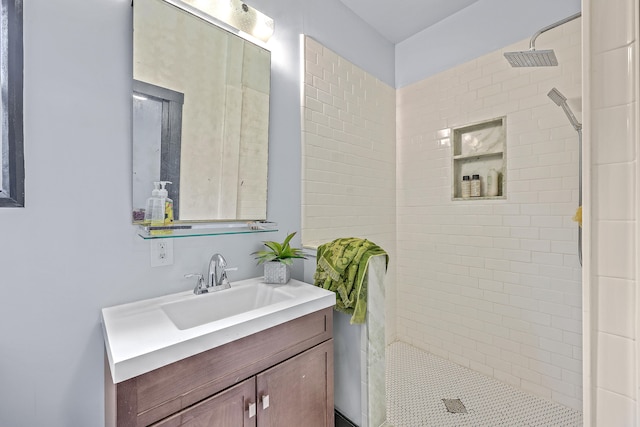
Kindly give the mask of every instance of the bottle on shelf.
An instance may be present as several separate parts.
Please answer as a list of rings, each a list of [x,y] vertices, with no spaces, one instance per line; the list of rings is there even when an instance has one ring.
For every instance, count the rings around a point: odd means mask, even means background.
[[[464,198],[469,198],[471,194],[471,185],[470,176],[465,174],[462,178],[461,189],[461,197]]]
[[[480,197],[481,195],[481,186],[480,177],[477,173],[476,174],[472,175],[471,185],[470,183],[471,191],[471,197]]]
[[[143,225],[150,225],[152,218],[152,213],[154,201],[159,197],[160,186],[160,182],[154,182],[154,188],[151,194],[151,197],[148,198],[146,204],[144,216]]]
[[[159,194],[159,196],[165,200],[164,209],[164,225],[172,225],[174,220],[173,207],[173,200],[169,198],[168,194],[168,190],[165,188],[167,184],[173,184],[169,181],[160,181],[161,188]]]
[[[159,183],[162,187],[159,191],[158,197],[156,197],[153,201],[151,212],[151,220],[150,227],[158,227],[150,231],[150,235],[163,235],[172,234],[172,230],[160,228],[171,224],[173,220],[172,205],[172,200],[168,198],[168,193],[165,187],[167,181],[160,181]],[[171,208],[171,222],[168,221],[167,214],[168,207],[167,204],[170,204]]]
[[[486,183],[487,185],[486,196],[499,196],[498,176],[498,172],[493,168],[488,171]]]

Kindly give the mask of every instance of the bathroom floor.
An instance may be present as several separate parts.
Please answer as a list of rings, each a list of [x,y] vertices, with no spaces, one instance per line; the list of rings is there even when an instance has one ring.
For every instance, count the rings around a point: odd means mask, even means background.
[[[496,426],[521,427],[546,426],[582,427],[582,413],[555,403],[536,397],[491,378],[425,352],[405,343],[397,342],[388,347],[386,356],[387,370],[386,374],[387,390],[387,414],[388,424],[397,427],[411,427],[432,426],[436,427],[457,426],[491,427]],[[442,399],[449,400],[448,405],[456,414],[448,411]],[[461,405],[455,399],[460,399]]]

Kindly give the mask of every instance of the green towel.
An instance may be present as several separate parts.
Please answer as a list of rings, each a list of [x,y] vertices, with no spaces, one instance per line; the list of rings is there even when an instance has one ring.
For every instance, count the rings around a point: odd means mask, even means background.
[[[367,294],[367,284],[364,279],[366,274],[370,257],[378,255],[386,255],[386,266],[388,266],[389,258],[388,254],[376,244],[365,239],[355,238],[341,238],[319,246],[317,250],[317,266],[314,281],[315,285],[336,293],[336,309],[352,315],[350,324],[364,323],[366,316]]]

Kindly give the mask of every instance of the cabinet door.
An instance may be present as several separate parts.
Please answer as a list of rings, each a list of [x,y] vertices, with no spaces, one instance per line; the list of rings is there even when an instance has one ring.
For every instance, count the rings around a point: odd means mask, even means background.
[[[287,426],[322,427],[334,427],[333,388],[333,338],[296,356],[262,373],[257,376],[258,422],[258,427],[283,427]]]
[[[255,404],[255,376],[243,382],[236,385],[205,400],[154,424],[153,427],[256,427],[256,414],[249,415],[249,405]]]

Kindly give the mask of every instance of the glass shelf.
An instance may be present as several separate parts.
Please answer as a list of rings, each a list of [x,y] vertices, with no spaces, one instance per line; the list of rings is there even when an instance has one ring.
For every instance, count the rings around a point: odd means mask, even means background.
[[[265,233],[278,231],[277,223],[265,221],[252,221],[248,222],[224,222],[202,223],[175,223],[171,226],[157,227],[144,226],[139,224],[137,226],[137,234],[144,239],[158,239],[221,235],[236,234]]]

